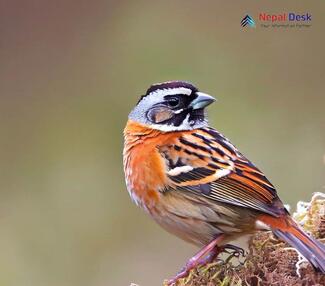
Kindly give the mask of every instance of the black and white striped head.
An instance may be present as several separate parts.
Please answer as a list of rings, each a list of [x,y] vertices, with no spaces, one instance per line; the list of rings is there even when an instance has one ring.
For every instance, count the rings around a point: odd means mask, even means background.
[[[190,130],[207,126],[207,120],[204,108],[216,100],[212,96],[199,92],[197,88],[188,82],[178,81],[169,81],[152,85],[147,91],[145,95],[141,97],[135,108],[131,112],[129,115],[129,119],[143,124],[148,125],[152,128],[163,131]]]

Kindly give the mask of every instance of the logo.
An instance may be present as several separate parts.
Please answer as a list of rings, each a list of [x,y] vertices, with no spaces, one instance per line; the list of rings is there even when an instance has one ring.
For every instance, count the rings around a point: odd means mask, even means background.
[[[251,16],[247,15],[241,20],[241,26],[243,27],[248,26],[252,28],[256,27],[255,26],[255,22],[253,18]]]
[[[260,21],[269,22],[287,22],[285,21],[294,22],[292,21],[299,22],[310,22],[312,19],[312,15],[308,13],[304,14],[299,14],[291,12],[289,13],[269,14],[264,12],[259,14],[259,19]]]
[[[299,28],[297,29],[304,28],[308,28],[312,26],[312,14],[308,12],[302,13],[290,12],[270,13],[264,12],[260,12],[256,15],[254,15],[255,21],[252,16],[247,14],[240,22],[242,28],[243,27],[256,28],[256,25],[261,28]]]

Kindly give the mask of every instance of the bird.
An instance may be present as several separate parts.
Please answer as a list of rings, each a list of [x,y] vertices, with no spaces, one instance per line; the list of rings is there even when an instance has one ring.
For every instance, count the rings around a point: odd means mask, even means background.
[[[184,81],[169,81],[151,85],[130,113],[124,131],[123,164],[127,189],[133,201],[153,218],[161,227],[184,240],[200,247],[199,251],[187,262],[185,266],[173,279],[169,280],[169,285],[173,285],[178,279],[186,277],[193,268],[213,261],[224,247],[229,246],[228,242],[259,231],[272,231],[274,235],[288,243],[310,262],[316,271],[325,272],[325,245],[303,231],[293,219],[278,196],[276,189],[263,173],[249,160],[223,135],[208,124],[206,108],[215,101],[214,97],[200,91],[192,83]]]

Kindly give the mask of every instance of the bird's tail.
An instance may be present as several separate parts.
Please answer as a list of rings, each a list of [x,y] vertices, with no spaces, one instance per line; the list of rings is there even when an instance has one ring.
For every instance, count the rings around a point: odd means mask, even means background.
[[[290,216],[285,216],[278,218],[267,215],[263,215],[259,219],[270,227],[274,234],[281,239],[285,241],[293,247],[312,264],[315,269],[325,274],[325,245],[319,241],[305,233],[293,220]]]

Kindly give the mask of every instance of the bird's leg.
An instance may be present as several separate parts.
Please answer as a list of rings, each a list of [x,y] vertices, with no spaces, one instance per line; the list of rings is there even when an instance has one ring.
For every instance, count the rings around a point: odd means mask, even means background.
[[[206,256],[202,257],[203,258],[199,260],[198,265],[205,265],[214,261],[220,252],[222,252],[222,249],[224,249],[217,246],[211,250]]]
[[[202,265],[211,261],[216,257],[217,253],[219,253],[219,248],[217,247],[218,243],[219,243],[223,240],[224,236],[223,234],[220,234],[207,245],[201,249],[198,253],[191,258],[189,260],[186,265],[173,279],[169,280],[168,285],[174,285],[178,279],[186,277],[190,272],[191,270],[195,268],[199,265]]]
[[[217,246],[215,248],[211,250],[209,254],[204,257],[199,261],[199,265],[204,266],[204,265],[206,266],[201,269],[200,268],[200,272],[204,273],[210,269],[211,267],[215,266],[220,263],[224,263],[222,259],[216,259],[218,255],[222,252],[223,249]]]

